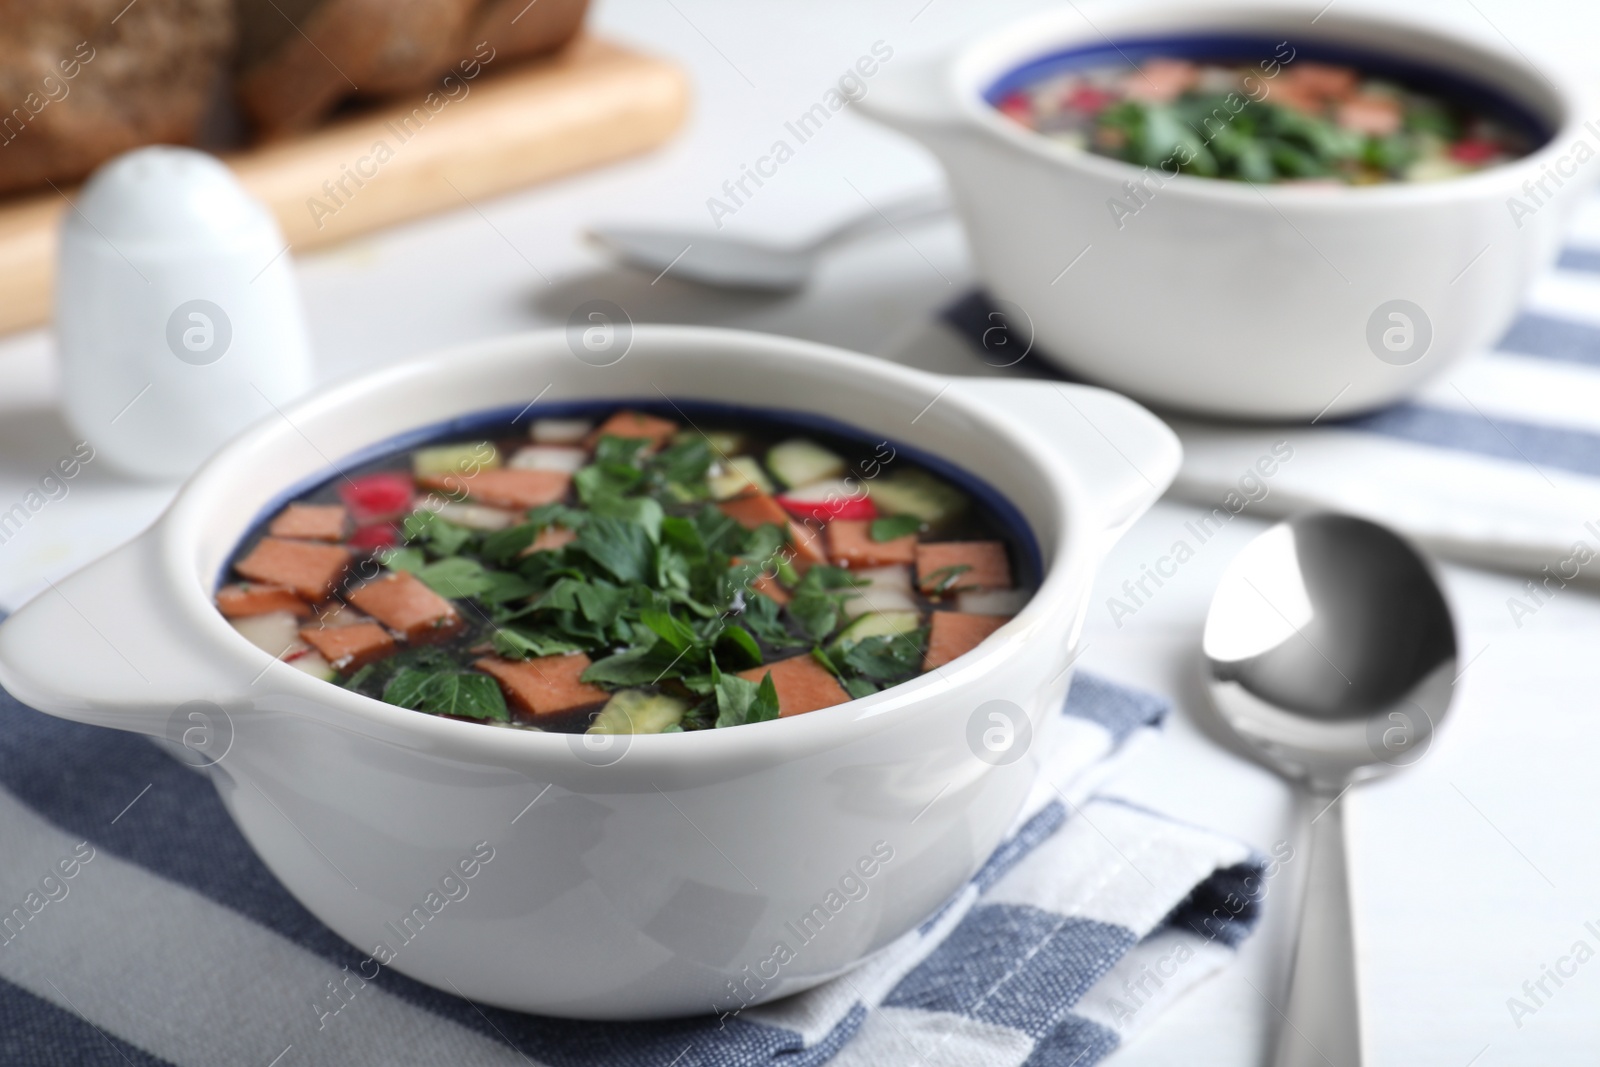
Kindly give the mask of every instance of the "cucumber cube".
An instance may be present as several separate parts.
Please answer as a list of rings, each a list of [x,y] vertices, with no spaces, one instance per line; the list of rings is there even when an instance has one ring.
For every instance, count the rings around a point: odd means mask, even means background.
[[[602,709],[586,732],[593,734],[643,734],[660,733],[668,727],[678,725],[689,707],[688,703],[677,698],[641,689],[630,689],[617,692]]]
[[[499,468],[502,464],[497,450],[491,442],[481,441],[451,444],[419,449],[413,453],[413,471],[419,477],[457,474],[469,475],[479,470]]]
[[[846,471],[845,459],[807,439],[795,438],[776,444],[767,452],[766,463],[768,468],[782,485],[789,489],[797,488],[827,479],[840,478]]]
[[[722,472],[711,476],[710,485],[713,497],[718,500],[727,500],[754,489],[769,494],[773,491],[773,486],[759,462],[752,456],[738,456],[729,461]]]
[[[936,528],[956,517],[968,506],[968,498],[961,492],[935,476],[922,471],[905,470],[884,475],[867,483],[869,495],[880,512],[890,515],[910,515]]]

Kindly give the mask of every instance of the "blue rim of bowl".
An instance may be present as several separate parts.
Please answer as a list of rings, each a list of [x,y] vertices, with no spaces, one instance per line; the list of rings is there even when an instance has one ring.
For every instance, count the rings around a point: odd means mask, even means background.
[[[541,418],[597,417],[623,408],[674,419],[717,417],[759,425],[767,420],[788,428],[807,429],[862,442],[874,436],[851,424],[806,411],[696,400],[673,401],[621,397],[560,401],[531,405],[512,405],[473,412],[405,431],[364,447],[342,458],[332,469],[304,478],[274,496],[253,518],[226,557],[213,585],[213,592],[227,583],[240,548],[287,504],[344,476],[347,472],[415,448],[449,441],[469,435],[507,434],[511,427]],[[1016,576],[1018,587],[1037,590],[1045,579],[1042,555],[1032,527],[1011,501],[978,476],[940,456],[890,438],[879,438],[919,465],[956,485],[988,512],[1024,553]]]
[[[1195,34],[1138,36],[1105,41],[1052,52],[1016,66],[991,82],[981,95],[990,106],[997,106],[1005,96],[1053,75],[1111,65],[1124,65],[1159,56],[1221,62],[1259,63],[1278,59],[1275,51],[1282,43],[1257,34]],[[1378,49],[1319,42],[1292,42],[1296,61],[1301,59],[1349,65],[1368,75],[1391,79],[1407,87],[1435,93],[1450,102],[1511,125],[1530,134],[1529,155],[1549,145],[1556,132],[1548,121],[1512,97],[1444,67],[1407,58]]]

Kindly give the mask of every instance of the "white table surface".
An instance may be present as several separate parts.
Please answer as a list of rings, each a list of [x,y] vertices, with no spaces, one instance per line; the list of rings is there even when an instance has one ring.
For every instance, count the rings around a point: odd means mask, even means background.
[[[322,377],[336,377],[446,344],[563,322],[574,305],[599,295],[622,305],[635,320],[710,323],[787,333],[881,354],[896,351],[929,314],[972,284],[957,226],[939,221],[863,240],[828,256],[813,287],[789,299],[721,296],[615,269],[579,238],[582,225],[609,220],[709,226],[706,202],[877,40],[895,49],[894,63],[1041,4],[1035,0],[742,3],[733,0],[600,0],[595,27],[680,60],[692,73],[697,101],[687,131],[657,154],[388,232],[297,261]],[[1518,1028],[1506,1001],[1581,940],[1600,950],[1585,921],[1600,923],[1600,698],[1595,691],[1600,602],[1569,590],[1517,629],[1504,605],[1520,581],[1460,568],[1444,569],[1470,663],[1448,729],[1417,767],[1347,798],[1365,1009],[1372,1063],[1453,1067],[1593,1062],[1600,1047],[1600,962],[1589,961]],[[1162,739],[1122,779],[1119,790],[1152,806],[1268,847],[1292,833],[1291,796],[1275,778],[1206,738],[1196,648],[1209,593],[1228,558],[1262,525],[1243,515],[1207,544],[1149,604],[1117,628],[1103,605],[1114,589],[1168,549],[1195,509],[1163,502],[1135,527],[1106,564],[1089,622],[1085,667],[1170,696],[1180,708]],[[938,184],[937,170],[921,150],[849,113],[838,116],[729,221],[730,233],[795,240],[862,205]],[[1292,885],[1273,885],[1266,924],[1232,968],[1189,996],[1113,1059],[1119,1066],[1263,1064],[1292,923]],[[133,535],[158,514],[173,489],[129,482],[96,463],[0,550],[0,606],[14,607],[44,584]],[[16,501],[73,440],[57,411],[54,354],[46,331],[0,340],[0,502]],[[1436,0],[1401,5],[1598,68],[1583,52],[1600,38],[1600,8],[1591,3]]]

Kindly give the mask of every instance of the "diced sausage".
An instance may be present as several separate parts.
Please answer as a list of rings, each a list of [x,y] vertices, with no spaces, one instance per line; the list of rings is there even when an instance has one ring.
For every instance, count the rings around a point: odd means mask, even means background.
[[[759,683],[770,672],[778,696],[780,717],[800,714],[843,703],[852,699],[835,678],[808,653],[740,672],[739,677]]]
[[[1337,123],[1344,129],[1372,136],[1383,137],[1396,133],[1402,125],[1402,109],[1398,98],[1377,94],[1364,94],[1351,99],[1338,106]]]
[[[949,611],[933,611],[930,616],[930,629],[923,670],[930,671],[951,661],[971,650],[1008,621],[1010,617],[972,614]]]
[[[827,562],[827,556],[822,532],[813,528],[810,524],[797,521],[791,521],[788,528],[791,542],[794,549],[794,555],[790,563],[802,577],[812,565]]]
[[[763,525],[776,525],[782,528],[788,524],[789,516],[772,496],[758,491],[718,503],[718,509],[747,529],[755,529]]]
[[[310,505],[297,503],[289,505],[273,519],[269,527],[269,532],[272,536],[284,538],[338,542],[344,539],[346,519],[346,509],[340,505]]]
[[[577,654],[540,657],[518,662],[489,656],[476,660],[473,666],[495,678],[512,704],[528,715],[535,717],[559,714],[601,704],[611,697],[606,691],[581,681],[581,676],[592,663],[587,655]]]
[[[754,592],[767,597],[773,600],[780,605],[786,605],[791,599],[790,593],[785,589],[772,577],[765,574],[759,574],[749,582],[750,587]]]
[[[235,565],[235,570],[248,579],[289,588],[304,599],[315,602],[325,599],[330,595],[350,562],[351,552],[340,546],[306,541],[282,539],[268,536],[262,539],[250,553]]]
[[[226,586],[218,590],[215,600],[219,610],[225,617],[236,618],[260,615],[278,611],[288,611],[299,617],[308,617],[311,613],[310,606],[290,589],[273,585],[246,582]]]
[[[747,586],[750,591],[766,596],[781,605],[787,604],[791,598],[790,593],[780,584],[776,580],[774,576],[763,571],[748,581]],[[737,566],[744,561],[737,557],[730,559],[730,565]]]
[[[1318,114],[1322,110],[1324,98],[1311,90],[1290,81],[1281,81],[1275,84],[1268,83],[1267,95],[1263,99],[1299,112],[1310,114]]]
[[[301,638],[316,649],[336,671],[347,673],[391,654],[396,650],[396,643],[387,630],[375,623],[367,622],[329,628],[314,626],[303,627],[299,632]]]
[[[592,433],[589,442],[591,446],[601,437],[610,436],[633,439],[641,438],[648,439],[653,447],[659,447],[679,431],[679,425],[674,421],[632,411],[619,411],[611,416]]]
[[[1321,100],[1344,100],[1355,93],[1358,83],[1358,73],[1352,68],[1344,66],[1301,61],[1286,68],[1283,72],[1283,81],[1298,91]]]
[[[388,573],[348,593],[349,602],[389,627],[404,634],[409,642],[416,644],[439,640],[450,636],[461,628],[462,620],[454,606],[413,575],[402,571]]]
[[[560,501],[565,497],[572,477],[564,472],[545,470],[525,470],[496,468],[479,470],[475,473],[457,472],[422,476],[417,480],[423,487],[457,496],[464,494],[475,501],[492,506],[525,510]]]
[[[940,542],[920,544],[916,547],[916,562],[919,588],[925,593],[948,593],[963,589],[982,588],[1011,588],[1012,579],[1004,543],[997,541],[977,542]],[[970,568],[952,577],[949,568]]]
[[[835,520],[826,526],[826,537],[829,557],[834,564],[850,567],[876,567],[894,564],[908,564],[915,562],[918,537],[914,532],[882,542],[873,540],[870,532],[871,522],[866,520]]]
[[[1137,71],[1127,78],[1126,93],[1128,98],[1153,103],[1170,103],[1195,85],[1198,79],[1198,68],[1190,61],[1164,58],[1152,58],[1141,65]]]
[[[553,551],[564,547],[574,541],[578,536],[576,531],[568,528],[556,525],[551,525],[540,531],[533,542],[525,549],[525,554],[540,551]]]

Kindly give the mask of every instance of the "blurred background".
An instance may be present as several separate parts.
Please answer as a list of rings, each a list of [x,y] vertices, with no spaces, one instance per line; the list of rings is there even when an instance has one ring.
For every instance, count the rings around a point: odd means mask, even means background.
[[[812,286],[792,296],[731,295],[623,268],[583,234],[588,226],[623,222],[710,229],[765,242],[800,242],[866,207],[943,185],[938,168],[925,150],[845,108],[732,213],[718,215],[707,204],[762,155],[785,130],[877,42],[898,57],[937,51],[984,29],[1050,5],[1032,0],[920,0],[866,5],[833,1],[759,8],[718,0],[599,0],[587,14],[587,32],[673,62],[689,81],[689,110],[681,128],[655,150],[498,196],[455,198],[455,208],[314,250],[289,230],[320,381],[344,376],[416,353],[513,331],[559,324],[585,299],[610,298],[636,321],[705,323],[790,334],[872,353],[890,351],[920,330],[933,311],[967,294],[973,284],[958,223],[948,216],[849,242],[823,258]],[[56,408],[57,381],[49,329],[26,328],[0,337],[0,480],[20,486],[71,447]],[[84,529],[70,500],[45,511],[10,545],[0,568],[0,603],[12,607],[41,586],[41,576],[109,549],[149,523],[170,491],[118,481],[108,488],[122,508]],[[1592,46],[1600,37],[1600,11],[1587,4],[1504,0],[1406,0],[1403,9],[1570,62],[1600,80]],[[238,144],[253,120],[206,103],[201,140]],[[137,0],[186,26],[215,2],[158,6]],[[343,83],[326,86],[316,115],[351,106]],[[37,304],[35,295],[0,292],[0,320],[29,319],[7,303]],[[469,88],[481,91],[516,63],[491,61]],[[220,77],[225,46],[212,41],[184,45],[212,57]],[[10,74],[19,105],[39,71]],[[292,59],[268,80],[298,85]],[[189,88],[193,101],[214,100],[216,85]],[[407,85],[392,97],[409,105],[425,91]],[[473,54],[458,47],[442,60],[446,68]],[[149,48],[172,48],[155,27]],[[556,4],[538,0],[523,20]],[[149,97],[155,107],[172,97],[165,89]],[[296,132],[266,126],[282,143]],[[89,479],[114,477],[105,469],[88,471]],[[575,28],[564,9],[558,27]]]

